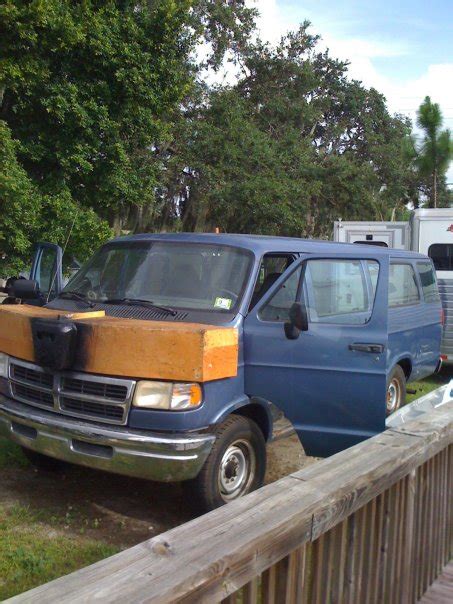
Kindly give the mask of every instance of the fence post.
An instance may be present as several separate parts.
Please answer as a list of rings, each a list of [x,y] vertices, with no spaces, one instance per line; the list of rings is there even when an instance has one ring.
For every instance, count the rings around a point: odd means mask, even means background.
[[[404,542],[401,554],[403,557],[403,569],[401,581],[402,585],[402,600],[403,604],[411,604],[415,598],[414,572],[415,554],[414,533],[415,511],[417,480],[417,474],[414,468],[407,477],[406,482],[406,502],[405,521]]]

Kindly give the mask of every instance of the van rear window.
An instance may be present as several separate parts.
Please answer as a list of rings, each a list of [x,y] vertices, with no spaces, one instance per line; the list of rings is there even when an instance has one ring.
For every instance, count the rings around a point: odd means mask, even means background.
[[[353,242],[356,244],[364,245],[373,245],[383,247],[388,247],[388,245],[386,242],[375,240],[361,240],[363,241],[358,240]]]
[[[436,280],[436,276],[431,263],[429,262],[418,262],[417,266],[423,291],[424,298],[425,302],[439,302],[440,298],[439,294]]]
[[[389,278],[389,307],[395,307],[416,304],[420,301],[420,296],[418,288],[414,268],[409,264],[399,264],[395,263],[390,265]]]
[[[453,270],[453,244],[432,244],[428,250],[428,255],[433,261],[436,270],[444,270],[446,271]]]

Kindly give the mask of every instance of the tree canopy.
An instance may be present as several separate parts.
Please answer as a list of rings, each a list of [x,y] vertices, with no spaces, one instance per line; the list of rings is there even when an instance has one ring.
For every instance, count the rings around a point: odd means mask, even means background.
[[[318,37],[308,34],[309,23],[304,23],[299,30],[286,36],[276,48],[262,42],[250,43],[241,55],[241,73],[234,86],[200,87],[175,129],[175,136],[164,160],[168,166],[165,185],[160,194],[162,215],[157,224],[160,228],[211,229],[217,226],[226,231],[272,233],[301,236],[329,236],[333,219],[389,219],[409,201],[409,189],[413,174],[408,148],[411,127],[407,119],[389,114],[383,96],[373,89],[367,90],[358,82],[347,79],[347,65],[317,50]]]
[[[416,162],[419,169],[420,176],[427,181],[426,193],[430,207],[438,207],[448,194],[445,177],[453,154],[453,147],[449,129],[442,130],[443,120],[439,105],[432,102],[428,95],[418,110],[417,120],[418,126],[423,130],[423,138]]]
[[[20,269],[27,264],[32,243],[41,238],[65,244],[71,231],[67,250],[82,260],[114,232],[153,230],[210,230],[216,226],[228,231],[327,237],[334,219],[389,219],[403,212],[407,203],[427,194],[427,177],[419,176],[423,162],[410,138],[411,125],[406,118],[389,114],[382,94],[348,78],[347,64],[318,49],[318,39],[305,23],[274,47],[257,39],[254,33],[256,12],[243,0],[0,0],[0,36],[2,40],[0,71],[0,252],[7,253],[2,272]],[[212,75],[223,70],[226,61],[234,64],[237,74],[232,83],[214,84]]]

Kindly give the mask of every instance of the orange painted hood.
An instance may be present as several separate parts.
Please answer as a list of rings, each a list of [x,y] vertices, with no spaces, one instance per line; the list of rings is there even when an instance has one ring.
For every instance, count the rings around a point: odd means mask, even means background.
[[[70,369],[104,375],[138,378],[202,382],[236,376],[238,368],[238,333],[236,328],[190,323],[176,323],[107,317],[103,311],[76,313],[24,305],[0,305],[0,351],[17,358],[36,363],[36,358],[32,332],[33,319],[46,319],[71,322],[77,327],[77,342],[75,360]]]

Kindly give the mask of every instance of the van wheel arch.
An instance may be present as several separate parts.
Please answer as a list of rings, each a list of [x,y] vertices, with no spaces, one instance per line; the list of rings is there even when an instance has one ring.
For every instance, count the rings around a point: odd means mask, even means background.
[[[249,403],[232,411],[231,415],[237,415],[245,417],[255,422],[260,429],[266,442],[269,440],[272,434],[272,422],[269,417],[267,412],[263,406],[257,403]]]
[[[399,365],[402,369],[405,375],[406,381],[408,381],[411,375],[412,371],[412,363],[410,359],[408,358],[403,358],[398,361],[397,365]]]

